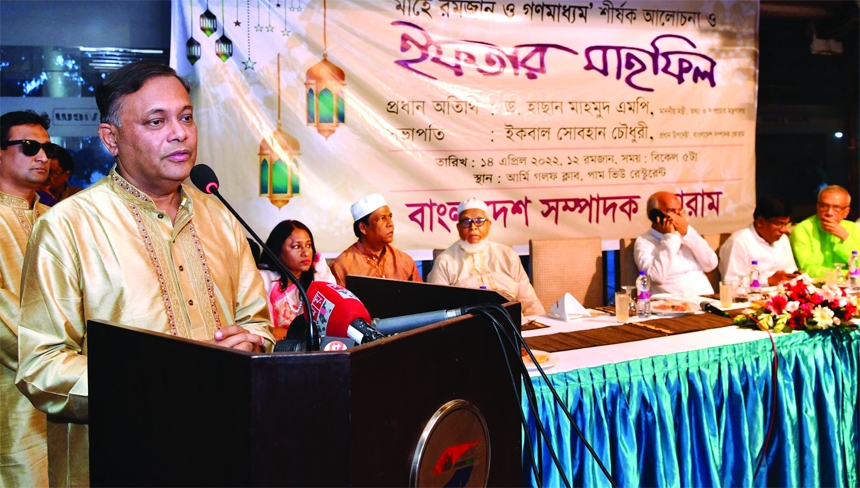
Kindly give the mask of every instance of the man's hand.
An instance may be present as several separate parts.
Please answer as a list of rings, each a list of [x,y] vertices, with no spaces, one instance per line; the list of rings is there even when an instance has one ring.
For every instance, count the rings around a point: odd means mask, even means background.
[[[252,352],[265,345],[265,339],[261,336],[248,332],[243,328],[237,325],[231,325],[227,327],[218,329],[215,333],[215,338],[204,342],[224,347],[237,349]]]
[[[797,273],[787,273],[781,270],[776,272],[768,278],[768,282],[769,286],[775,286],[783,282],[788,281],[795,278],[800,275]]]
[[[668,219],[671,223],[675,230],[679,232],[683,236],[687,235],[688,225],[689,225],[685,215],[683,211],[678,214],[670,214]]]
[[[820,219],[821,226],[824,231],[829,233],[838,237],[843,241],[847,239],[849,235],[847,231],[840,224],[840,222],[833,219]]]

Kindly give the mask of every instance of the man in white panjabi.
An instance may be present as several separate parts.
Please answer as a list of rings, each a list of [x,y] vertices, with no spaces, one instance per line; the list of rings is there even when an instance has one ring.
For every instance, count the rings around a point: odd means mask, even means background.
[[[647,205],[649,218],[652,222],[651,229],[635,240],[634,248],[634,260],[639,270],[644,270],[651,281],[651,292],[691,296],[713,294],[714,290],[705,274],[718,266],[718,257],[707,242],[687,221],[680,198],[672,192],[658,192],[649,197]]]
[[[482,201],[473,198],[462,202],[458,205],[458,230],[460,239],[438,256],[428,277],[429,283],[471,288],[483,288],[496,291],[504,296],[522,304],[523,315],[543,315],[545,311],[534,290],[516,252],[510,247],[491,241],[487,238],[492,222],[488,217],[488,206]]]

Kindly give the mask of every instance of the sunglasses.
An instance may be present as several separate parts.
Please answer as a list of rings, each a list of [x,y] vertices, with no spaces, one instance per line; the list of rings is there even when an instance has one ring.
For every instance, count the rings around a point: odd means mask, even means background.
[[[14,145],[21,145],[23,154],[30,157],[35,156],[39,153],[40,150],[44,149],[46,157],[50,158],[54,157],[55,150],[58,146],[50,142],[43,143],[33,140],[10,140],[5,144],[3,148]]]

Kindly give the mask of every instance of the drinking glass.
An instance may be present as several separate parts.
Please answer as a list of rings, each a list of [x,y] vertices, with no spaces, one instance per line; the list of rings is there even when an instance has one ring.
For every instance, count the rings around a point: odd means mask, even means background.
[[[615,293],[615,306],[616,318],[623,323],[625,323],[629,320],[630,304],[630,296],[627,291],[621,291]]]
[[[841,263],[834,264],[836,279],[836,284],[840,287],[846,287],[847,283],[845,275],[843,272],[843,264]]]
[[[837,284],[837,271],[834,269],[826,269],[825,272],[825,285],[829,286],[833,286]]]
[[[735,282],[724,281],[720,283],[720,287],[719,291],[720,299],[720,303],[721,307],[725,308],[729,308],[733,305],[734,293]]]
[[[629,315],[636,315],[636,295],[635,291],[636,287],[633,285],[629,285],[625,286],[620,286],[628,295],[630,297],[629,302]]]

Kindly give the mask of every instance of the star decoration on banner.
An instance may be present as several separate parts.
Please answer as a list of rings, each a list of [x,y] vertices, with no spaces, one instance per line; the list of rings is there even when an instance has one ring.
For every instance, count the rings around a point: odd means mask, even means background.
[[[249,58],[245,61],[243,63],[245,71],[249,69],[254,70],[254,66],[256,63]]]
[[[257,32],[262,32],[263,28],[263,26],[259,24],[255,26],[256,33]]]
[[[234,22],[234,26],[240,27],[241,26],[241,22],[237,20],[235,21]]]
[[[285,29],[281,31],[282,35],[285,36],[289,36],[291,33],[291,31],[285,28]]]
[[[273,32],[275,27],[270,25],[266,27],[266,31],[269,32]]]

